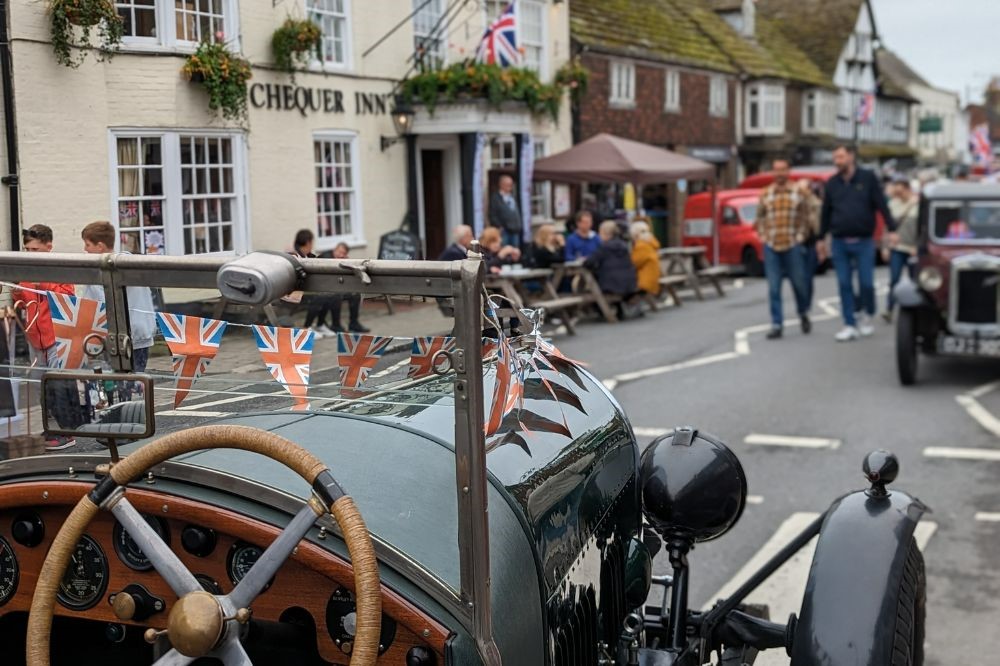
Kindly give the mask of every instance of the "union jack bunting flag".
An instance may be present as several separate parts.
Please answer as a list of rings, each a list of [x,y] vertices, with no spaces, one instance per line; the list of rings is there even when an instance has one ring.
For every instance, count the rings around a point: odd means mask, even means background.
[[[392,340],[392,337],[360,334],[350,334],[340,333],[338,337],[338,353],[337,360],[340,371],[340,381],[343,386],[349,388],[358,388],[366,381],[371,371],[385,352]]]
[[[485,360],[492,354],[496,353],[498,346],[497,340],[493,338],[482,338],[482,356]]]
[[[253,329],[258,349],[265,364],[272,375],[297,400],[293,409],[305,409],[308,405],[307,393],[310,374],[311,355],[313,350],[315,333],[308,329],[286,328],[255,325]]]
[[[988,124],[984,123],[973,128],[970,134],[970,150],[974,162],[978,165],[989,168],[993,161],[993,149],[991,143]]]
[[[518,367],[516,354],[506,339],[502,337],[498,342],[497,351],[496,376],[493,395],[489,410],[487,421],[484,427],[485,435],[488,437],[497,433],[505,417],[523,404],[523,375]]]
[[[490,24],[485,32],[477,52],[477,61],[486,64],[497,64],[503,67],[515,66],[520,60],[520,53],[517,46],[517,19],[515,6],[516,2],[512,1],[502,13]]]
[[[173,371],[175,379],[174,408],[178,407],[190,391],[194,383],[206,370],[210,362],[218,352],[223,334],[227,326],[226,322],[213,319],[163,313],[156,313],[157,325],[173,357]]]
[[[434,374],[435,365],[443,365],[445,354],[438,352],[452,352],[456,347],[455,339],[451,337],[418,337],[413,340],[411,351],[411,355],[408,373],[408,377],[413,378],[425,377]]]
[[[47,292],[48,300],[55,337],[56,355],[56,367],[62,369],[78,369],[84,366],[88,351],[97,350],[101,341],[108,335],[108,325],[105,302],[52,292]]]
[[[872,92],[867,92],[860,99],[856,115],[856,119],[859,124],[868,124],[874,115],[875,109],[875,94]]]

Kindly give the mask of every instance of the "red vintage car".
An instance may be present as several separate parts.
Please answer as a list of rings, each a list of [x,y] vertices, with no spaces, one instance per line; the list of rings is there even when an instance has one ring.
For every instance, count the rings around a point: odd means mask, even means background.
[[[719,224],[719,259],[713,263],[725,265],[743,265],[749,275],[759,276],[763,274],[763,247],[754,227],[760,190],[756,189],[721,190],[717,194],[717,220]],[[684,211],[682,245],[687,246],[705,246],[707,258],[713,258],[712,193],[705,192],[694,195],[687,199]]]

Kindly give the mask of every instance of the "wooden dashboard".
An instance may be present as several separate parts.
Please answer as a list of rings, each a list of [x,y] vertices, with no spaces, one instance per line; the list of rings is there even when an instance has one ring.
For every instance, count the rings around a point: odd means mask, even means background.
[[[170,547],[198,579],[214,582],[222,593],[229,593],[234,585],[230,576],[232,554],[247,543],[265,549],[280,532],[278,528],[217,507],[145,489],[129,488],[126,495],[138,510],[165,527]],[[276,575],[271,585],[252,603],[253,618],[277,623],[286,612],[309,613],[315,625],[318,655],[332,664],[349,664],[350,641],[334,641],[343,628],[327,626],[328,605],[335,591],[354,590],[353,573],[350,563],[312,543],[303,540]],[[84,483],[43,481],[0,486],[0,535],[15,553],[19,574],[16,591],[0,607],[0,614],[29,610],[38,574],[49,547],[69,511],[93,485]],[[58,602],[55,606],[56,615],[163,629],[176,596],[154,570],[138,571],[126,565],[115,547],[115,520],[110,513],[100,512],[84,533],[100,546],[107,568],[106,586],[93,606],[85,610],[73,610]],[[436,664],[443,664],[448,631],[394,591],[382,585],[382,607],[384,615],[395,627],[395,634],[378,660],[378,664],[405,664],[408,651],[419,645],[436,655]],[[165,605],[143,621],[122,622],[113,612],[110,599],[129,585],[140,585]],[[214,531],[215,546],[204,557],[193,554],[182,545],[181,531],[191,524]],[[30,547],[15,540],[12,525],[16,518],[27,513],[38,516],[44,526],[44,536],[38,544]]]

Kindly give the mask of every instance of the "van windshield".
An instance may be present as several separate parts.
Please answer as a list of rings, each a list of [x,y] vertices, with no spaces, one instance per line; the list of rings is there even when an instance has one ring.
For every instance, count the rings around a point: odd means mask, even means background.
[[[739,207],[740,216],[744,224],[748,225],[752,225],[756,222],[757,211],[758,207],[756,203],[745,203]]]
[[[934,204],[931,214],[933,236],[937,241],[956,243],[965,243],[1000,242],[1000,201],[973,201],[969,202],[942,202]]]

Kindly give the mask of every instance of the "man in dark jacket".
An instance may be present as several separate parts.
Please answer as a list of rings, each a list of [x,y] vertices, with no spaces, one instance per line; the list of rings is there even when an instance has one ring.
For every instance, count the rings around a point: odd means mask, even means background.
[[[450,261],[463,260],[467,258],[467,252],[474,238],[473,229],[467,225],[458,225],[454,230],[452,234],[453,242],[438,258],[439,261]]]
[[[621,296],[628,298],[638,292],[636,271],[631,259],[631,254],[628,244],[619,237],[617,223],[613,221],[606,221],[601,224],[599,231],[601,244],[585,261],[585,266],[595,273],[602,292]]]
[[[499,228],[501,232],[503,246],[511,246],[520,249],[523,232],[522,217],[518,207],[514,181],[509,175],[502,175],[498,182],[498,190],[491,198],[489,206],[489,225]]]
[[[844,342],[871,335],[874,331],[871,320],[875,313],[874,269],[876,248],[873,238],[876,227],[876,213],[880,211],[889,230],[895,231],[895,225],[878,178],[873,172],[856,167],[854,147],[843,145],[834,151],[834,163],[838,172],[827,182],[821,217],[821,237],[832,235],[832,257],[837,276],[843,317],[845,328],[835,335],[837,340]],[[863,312],[859,320],[855,315],[856,307],[852,284],[855,267],[858,274]]]

